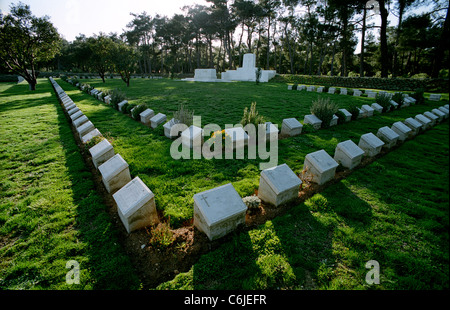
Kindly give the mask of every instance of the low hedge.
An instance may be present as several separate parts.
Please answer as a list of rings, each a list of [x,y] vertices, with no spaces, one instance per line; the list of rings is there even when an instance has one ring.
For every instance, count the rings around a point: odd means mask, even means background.
[[[388,90],[409,91],[413,91],[419,88],[421,88],[428,92],[449,92],[449,79],[422,79],[400,78],[386,78],[364,77],[315,76],[299,75],[293,75],[287,74],[285,75],[278,75],[271,80],[271,82],[316,85],[320,85],[329,87],[363,88]]]

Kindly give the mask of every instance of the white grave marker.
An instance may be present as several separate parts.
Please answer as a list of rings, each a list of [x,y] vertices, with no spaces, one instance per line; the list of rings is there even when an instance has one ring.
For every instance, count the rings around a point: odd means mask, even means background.
[[[89,149],[89,151],[91,155],[94,166],[97,168],[102,164],[115,155],[115,153],[113,147],[106,138],[100,142],[94,146]]]
[[[360,148],[351,140],[348,140],[337,144],[335,151],[334,158],[335,161],[340,164],[345,168],[352,169],[359,165],[361,161],[364,154],[364,151]]]
[[[109,193],[113,192],[121,188],[126,184],[132,180],[130,175],[128,163],[119,155],[121,154],[116,154],[98,167],[99,170],[102,176],[102,180],[106,188]]]
[[[372,133],[368,133],[362,135],[358,144],[358,148],[359,147],[364,151],[366,156],[372,157],[377,155],[381,151],[382,147],[385,143]]]
[[[308,115],[305,115],[303,123],[306,124],[311,124],[316,130],[320,129],[322,123],[323,122],[314,115],[312,114]]]
[[[416,135],[420,132],[420,130],[423,126],[423,124],[417,121],[417,120],[410,117],[410,118],[405,119],[404,123],[405,123],[406,127],[407,126],[412,130],[412,134],[415,136]]]
[[[385,126],[378,129],[377,136],[378,137],[386,144],[383,146],[389,149],[396,145],[396,144],[399,139],[400,138],[398,134],[387,126]]]
[[[408,138],[412,137],[414,135],[413,130],[403,123],[399,121],[393,124],[391,128],[393,131],[399,135],[399,139],[400,141],[404,141]]]
[[[311,181],[321,185],[325,183],[334,178],[335,173],[338,163],[324,150],[320,150],[306,155],[304,163],[304,167],[302,173],[304,178],[310,179]]]
[[[261,173],[258,192],[258,197],[263,201],[271,204],[275,206],[278,206],[294,199],[298,198],[299,187],[302,183],[298,176],[285,164],[283,164],[272,168],[264,170]]]
[[[281,131],[281,134],[285,135],[294,136],[299,135],[301,134],[303,125],[296,119],[294,118],[289,118],[283,120]]]
[[[166,115],[161,113],[156,114],[158,115],[153,116],[150,120],[151,127],[154,129],[158,127],[160,124],[164,123],[167,119]]]
[[[431,125],[432,121],[428,118],[421,114],[419,114],[415,116],[415,119],[419,122],[423,124],[423,128],[424,130],[428,129]]]

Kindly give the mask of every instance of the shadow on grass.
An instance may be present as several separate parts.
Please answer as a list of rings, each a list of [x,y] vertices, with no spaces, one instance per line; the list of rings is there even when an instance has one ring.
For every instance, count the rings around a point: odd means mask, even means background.
[[[70,126],[70,122],[64,113],[61,105],[56,101],[58,117],[59,134],[64,145],[64,149],[66,161],[66,166],[73,184],[74,202],[77,206],[77,211],[76,228],[80,230],[82,241],[88,244],[87,249],[87,255],[89,259],[88,268],[90,271],[94,289],[135,289],[139,287],[139,280],[132,266],[130,259],[125,253],[118,240],[118,234],[108,214],[104,203],[100,195],[96,192],[92,174],[84,162]]]

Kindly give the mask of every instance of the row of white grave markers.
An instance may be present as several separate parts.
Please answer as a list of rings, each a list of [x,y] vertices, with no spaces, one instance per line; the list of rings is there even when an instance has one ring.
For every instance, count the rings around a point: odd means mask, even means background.
[[[377,92],[369,90],[352,89],[353,93],[353,96],[358,97],[365,93],[366,94],[368,98],[376,98]],[[298,91],[307,90],[305,91],[311,92],[316,90],[319,93],[323,93],[324,87],[322,86],[317,87],[312,85],[308,86],[304,85],[298,85],[297,88]],[[347,88],[343,88],[329,87],[328,92],[330,94],[335,94],[337,90],[340,90],[340,94],[342,95],[346,95],[348,94],[348,90]],[[441,94],[430,94],[429,100],[436,101],[440,101],[441,99]],[[292,90],[293,86],[294,85],[288,85],[288,90]],[[388,92],[382,91],[379,92],[382,93],[386,93]]]
[[[380,153],[383,147],[390,149],[398,143],[414,136],[449,116],[448,104],[432,111],[419,114],[414,118],[408,118],[403,122],[395,122],[391,128],[387,126],[380,128],[376,135],[372,133],[363,134],[357,146],[352,140],[347,140],[337,144],[333,158],[324,149],[306,155],[302,172],[302,179],[322,185],[334,178],[336,172],[336,168],[340,165],[348,169],[353,169],[359,165],[364,156],[373,157]],[[210,240],[217,239],[236,229],[238,225],[245,223],[246,206],[233,186],[229,183],[194,195],[194,223],[195,227],[206,234]],[[261,171],[258,192],[258,197],[263,201],[277,207],[297,198],[302,180],[285,164]]]
[[[141,122],[146,125],[150,125],[154,129],[165,122],[167,120],[167,116],[162,113],[155,114],[153,110],[149,108],[139,114],[139,118],[137,120]],[[94,88],[90,92],[90,94],[99,100],[109,105],[111,104],[111,96],[109,95],[102,97],[103,92]],[[118,110],[125,113],[122,108],[128,101],[123,99],[118,105]],[[81,88],[79,89],[84,90],[81,84],[77,83],[75,86]],[[167,137],[166,128],[164,130]],[[72,82],[68,80],[69,84]],[[134,107],[133,109],[130,111],[133,111]],[[170,133],[170,128],[169,131]]]
[[[153,192],[146,186],[137,175],[132,181],[128,163],[122,158],[120,154],[115,154],[113,147],[106,138],[89,149],[93,163],[100,173],[102,177],[102,181],[106,189],[113,197],[117,205],[118,214],[128,233],[138,229],[158,223],[159,219],[157,214],[154,196]],[[79,134],[82,141],[86,143],[95,136],[101,136],[100,133],[82,112],[78,109],[74,103],[59,85],[51,77],[50,80],[59,98],[72,121],[73,125]]]

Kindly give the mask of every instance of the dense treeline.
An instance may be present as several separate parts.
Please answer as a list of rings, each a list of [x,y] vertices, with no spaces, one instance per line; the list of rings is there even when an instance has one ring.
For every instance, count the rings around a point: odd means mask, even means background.
[[[183,7],[183,14],[176,14],[171,17],[157,15],[152,17],[145,12],[131,14],[131,19],[122,33],[100,34],[89,37],[81,34],[72,42],[63,41],[60,53],[54,60],[46,64],[48,70],[98,73],[102,78],[109,73],[120,73],[125,81],[130,74],[192,74],[196,68],[215,68],[219,72],[235,68],[242,64],[243,53],[256,53],[258,66],[267,69],[273,69],[282,74],[377,77],[448,77],[449,45],[448,1],[440,0],[216,0],[207,0],[208,6],[198,5]],[[388,19],[390,15],[398,16],[398,25],[389,24]]]

